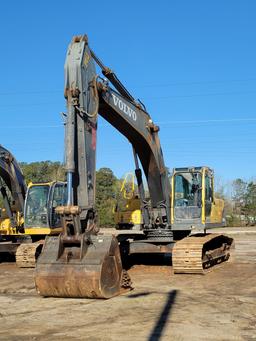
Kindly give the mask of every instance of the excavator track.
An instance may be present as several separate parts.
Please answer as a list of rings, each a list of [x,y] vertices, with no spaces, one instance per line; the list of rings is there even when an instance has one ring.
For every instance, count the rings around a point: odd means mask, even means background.
[[[214,269],[218,265],[224,262],[229,260],[231,255],[231,251],[234,247],[234,243],[233,239],[227,236],[218,234],[197,234],[185,238],[177,242],[176,243],[173,249],[172,256],[172,261],[174,273],[201,274],[205,274]]]
[[[23,268],[34,268],[36,264],[36,261],[38,257],[41,252],[43,244],[43,240],[38,242],[30,243],[24,243],[20,245],[17,249],[16,254],[16,263],[18,267]]]

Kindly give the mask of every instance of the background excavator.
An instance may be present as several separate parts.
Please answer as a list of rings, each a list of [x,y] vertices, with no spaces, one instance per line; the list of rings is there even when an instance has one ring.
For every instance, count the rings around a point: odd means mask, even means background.
[[[46,235],[59,234],[61,231],[60,218],[55,212],[55,207],[63,204],[66,200],[66,186],[63,182],[35,183],[30,183],[27,187],[21,170],[13,155],[4,147],[0,145],[0,189],[3,202],[3,206],[0,217],[0,254],[7,253],[12,254],[16,256],[16,264],[20,267],[34,267],[37,258],[42,248],[43,241]]]
[[[224,200],[215,197],[214,186],[214,171],[208,167],[205,166],[201,167],[190,167],[174,168],[171,178],[171,223],[176,232],[180,231],[189,234],[191,230],[215,227],[221,227],[225,225],[224,210]],[[120,191],[121,198],[115,207],[114,218],[117,229],[140,229],[143,222],[140,207],[140,201],[135,189],[134,176],[131,172],[124,179]]]
[[[122,84],[112,70],[106,68],[89,47],[87,36],[75,36],[69,46],[67,53],[65,67],[65,95],[67,106],[65,129],[65,165],[67,181],[67,205],[57,207],[55,211],[61,215],[63,231],[58,237],[47,236],[42,251],[37,261],[35,275],[35,282],[38,293],[44,296],[107,298],[120,294],[122,287],[129,287],[129,280],[122,268],[118,242],[114,236],[97,234],[97,214],[95,208],[95,165],[97,118],[98,113],[129,140],[133,148],[136,175],[143,219],[143,233],[129,242],[129,253],[154,252],[171,252],[174,272],[205,273],[208,268],[229,258],[233,240],[225,235],[201,234],[175,241],[173,234],[178,229],[171,225],[171,189],[158,135],[159,127],[153,121],[143,105],[137,102]],[[150,201],[146,200],[139,161],[143,169],[148,186]],[[101,68],[104,78],[96,76],[95,63]],[[189,233],[191,229],[186,224],[182,230]],[[115,90],[109,86],[109,82],[114,86]]]
[[[117,202],[113,210],[116,229],[141,229],[143,222],[141,211],[141,202],[139,197],[137,188],[135,188],[135,176],[133,172],[127,173],[122,181],[120,190],[117,196]]]

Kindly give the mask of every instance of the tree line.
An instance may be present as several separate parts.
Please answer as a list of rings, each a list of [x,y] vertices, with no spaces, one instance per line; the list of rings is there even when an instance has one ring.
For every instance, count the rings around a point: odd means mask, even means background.
[[[229,225],[237,226],[238,225],[256,225],[256,183],[252,181],[246,181],[242,179],[238,178],[238,179],[234,180],[232,184],[231,208],[230,214],[227,214],[227,220]]]

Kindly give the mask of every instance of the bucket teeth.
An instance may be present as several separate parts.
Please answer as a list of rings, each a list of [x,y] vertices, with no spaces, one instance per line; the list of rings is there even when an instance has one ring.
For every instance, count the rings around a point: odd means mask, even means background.
[[[121,287],[124,289],[130,289],[132,288],[132,284],[131,279],[127,271],[125,270],[123,270],[122,274],[122,278]]]

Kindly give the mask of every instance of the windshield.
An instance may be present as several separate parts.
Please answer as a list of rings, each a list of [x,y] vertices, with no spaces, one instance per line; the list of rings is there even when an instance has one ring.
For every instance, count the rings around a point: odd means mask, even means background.
[[[201,174],[196,172],[192,173],[185,172],[183,173],[178,173],[175,175],[174,190],[175,190],[174,197],[174,206],[178,207],[181,206],[196,206],[200,207],[201,205],[201,199],[202,179]]]
[[[48,227],[48,215],[47,208],[48,198],[50,187],[47,185],[36,185],[38,186],[33,186],[29,188],[26,201],[25,214],[25,227]]]

